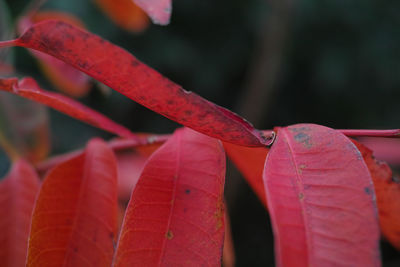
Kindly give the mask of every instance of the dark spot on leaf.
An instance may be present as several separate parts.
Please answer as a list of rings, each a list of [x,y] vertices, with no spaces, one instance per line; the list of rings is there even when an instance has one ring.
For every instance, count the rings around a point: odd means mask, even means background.
[[[175,103],[175,101],[170,99],[171,100],[167,100],[167,104],[170,105],[176,104]]]
[[[309,135],[302,132],[299,133],[294,136],[295,141],[296,141],[303,144],[306,148],[310,148],[312,147],[311,138]]]
[[[185,192],[186,194],[190,194],[191,192],[191,190],[190,189],[186,189]]]
[[[367,195],[370,195],[371,193],[371,189],[369,187],[365,187],[364,190]]]
[[[185,110],[184,113],[189,116],[193,114],[193,111],[189,110]]]
[[[295,128],[289,128],[290,131],[295,132],[301,132],[308,131],[312,130],[308,127],[299,127]]]
[[[298,196],[299,198],[299,200],[303,200],[304,199],[304,195],[301,191]]]
[[[76,253],[78,252],[78,248],[77,247],[73,247],[73,252]]]

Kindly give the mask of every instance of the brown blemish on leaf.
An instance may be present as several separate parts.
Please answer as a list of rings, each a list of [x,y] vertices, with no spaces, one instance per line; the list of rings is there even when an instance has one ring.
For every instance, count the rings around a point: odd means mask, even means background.
[[[300,192],[298,196],[299,200],[303,200],[304,198],[304,193]]]
[[[165,236],[166,236],[167,239],[170,240],[174,237],[173,232],[170,230],[168,230]]]
[[[365,187],[364,190],[367,195],[370,195],[372,192],[370,187]]]

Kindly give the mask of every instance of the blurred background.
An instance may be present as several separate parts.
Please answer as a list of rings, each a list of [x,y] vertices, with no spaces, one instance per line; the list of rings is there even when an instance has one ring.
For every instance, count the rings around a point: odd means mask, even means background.
[[[348,128],[383,129],[400,128],[400,2],[393,0],[339,0],[335,1],[319,0],[296,1],[292,0],[174,0],[171,21],[168,26],[159,26],[145,21],[135,29],[125,29],[119,26],[102,11],[100,1],[64,0],[49,0],[39,9],[67,12],[79,18],[88,30],[126,49],[142,61],[185,88],[198,94],[245,117],[258,128],[265,129],[299,123],[315,123],[334,128]],[[230,165],[227,175],[227,201],[230,212],[237,266],[273,266],[273,240],[267,213],[257,198],[235,169]],[[171,133],[178,125],[93,81],[89,81],[91,88],[79,100],[136,132]],[[81,147],[94,135],[108,139],[112,136],[54,111],[49,111],[49,126],[51,130],[51,154],[57,154]],[[45,90],[57,90],[56,86],[44,76],[34,56],[23,48],[15,48],[7,53],[7,61],[15,66],[15,71],[20,77],[33,76]],[[18,22],[30,3],[26,0],[0,0],[2,31],[1,39],[11,35],[3,29],[17,28]],[[382,253],[385,266],[400,266],[400,256],[390,244],[382,241]],[[7,171],[7,164],[2,164],[2,175]]]

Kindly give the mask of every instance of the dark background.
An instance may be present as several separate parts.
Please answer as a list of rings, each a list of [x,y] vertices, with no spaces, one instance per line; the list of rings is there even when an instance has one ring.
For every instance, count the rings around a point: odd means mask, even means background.
[[[166,27],[154,25],[141,34],[131,34],[115,26],[96,6],[93,1],[73,0],[49,0],[42,8],[66,11],[76,15],[84,22],[89,30],[128,50],[141,60],[188,90],[194,91],[205,98],[241,114],[259,128],[264,129],[304,122],[320,124],[335,128],[400,128],[400,2],[395,0],[338,0],[334,1],[320,0],[297,1],[283,0],[174,0],[171,24]],[[232,168],[228,168],[227,181],[228,203],[231,216],[238,266],[273,266],[273,242],[267,214],[253,193]],[[138,105],[114,91],[109,96],[102,94],[96,85],[89,95],[81,101],[135,131],[163,133],[171,133],[178,125]],[[92,136],[112,137],[105,133],[51,110],[51,121],[53,153],[59,153],[83,146]],[[15,48],[15,60],[18,72],[22,75],[33,76],[45,89],[52,90],[52,85],[48,83],[39,71],[35,60],[24,49]],[[400,256],[387,242],[382,243],[382,252],[385,266],[400,266]],[[7,0],[14,21],[28,2],[21,0]]]

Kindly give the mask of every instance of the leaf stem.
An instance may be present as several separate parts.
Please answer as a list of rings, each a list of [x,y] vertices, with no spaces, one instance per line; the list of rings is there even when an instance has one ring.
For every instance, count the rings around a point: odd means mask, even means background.
[[[339,131],[345,135],[351,137],[377,137],[396,138],[400,138],[400,129],[380,130],[376,130],[370,129],[372,130],[358,129],[339,129],[336,131]]]
[[[11,47],[16,46],[16,39],[12,40],[4,41],[0,41],[0,48]]]

